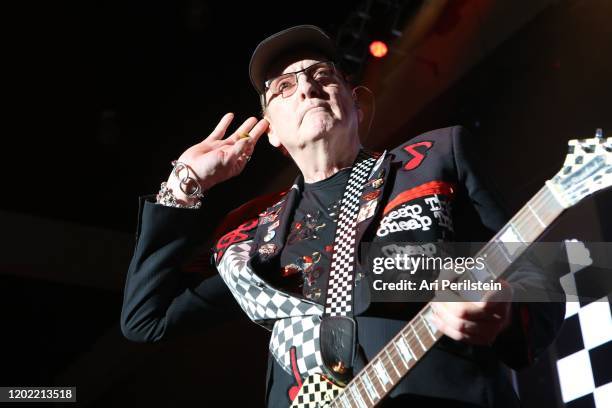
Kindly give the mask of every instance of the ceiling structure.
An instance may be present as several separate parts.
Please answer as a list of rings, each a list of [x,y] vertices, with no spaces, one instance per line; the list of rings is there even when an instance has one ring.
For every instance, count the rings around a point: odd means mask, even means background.
[[[170,162],[189,146],[206,136],[225,112],[234,111],[238,122],[258,113],[258,100],[246,74],[250,54],[261,38],[294,24],[315,23],[340,39],[354,26],[354,16],[368,4],[383,1],[315,1],[300,5],[298,12],[286,2],[240,3],[194,0],[172,2],[111,1],[79,4],[78,11],[41,5],[43,18],[31,17],[31,30],[22,36],[15,60],[20,61],[19,84],[15,105],[20,109],[12,116],[17,125],[12,133],[16,147],[4,165],[8,172],[18,171],[20,177],[9,177],[7,189],[26,199],[2,201],[1,209],[127,232],[134,230],[138,195],[155,193],[170,171]],[[386,61],[365,61],[364,81],[376,94],[376,108],[371,135],[365,143],[382,150],[398,142],[397,132],[417,113],[553,0],[535,0],[517,7],[512,2],[441,0],[393,2],[403,4],[404,16],[395,22],[392,49]],[[227,198],[220,204],[229,209],[262,192],[284,190],[295,175],[295,168],[262,139],[245,174],[212,192]],[[375,16],[375,4],[368,9]],[[381,24],[372,25],[379,33]]]

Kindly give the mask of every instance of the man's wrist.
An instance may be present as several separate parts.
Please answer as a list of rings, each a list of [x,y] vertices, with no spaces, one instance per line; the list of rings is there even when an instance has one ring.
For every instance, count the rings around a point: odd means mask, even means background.
[[[197,177],[193,178],[191,168],[185,163],[175,160],[172,161],[173,169],[167,181],[162,183],[159,193],[157,195],[157,203],[171,207],[196,209],[201,207],[201,198],[203,198],[203,187]]]
[[[190,197],[182,192],[181,189],[171,184],[174,178],[172,176],[170,181],[161,183],[159,194],[157,194],[156,201],[159,204],[171,207],[182,208],[197,209],[201,207],[201,202],[199,197]]]
[[[171,175],[166,183],[167,187],[172,190],[173,194],[178,201],[184,204],[193,205],[200,201],[200,197],[196,196],[189,196],[181,189],[180,182],[177,178]]]

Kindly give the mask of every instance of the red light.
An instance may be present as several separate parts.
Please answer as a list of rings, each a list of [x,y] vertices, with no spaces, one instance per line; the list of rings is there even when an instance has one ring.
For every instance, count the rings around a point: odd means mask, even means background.
[[[385,56],[386,55],[388,51],[388,47],[387,46],[384,42],[380,41],[374,41],[370,44],[369,48],[371,55],[377,58],[381,58]]]

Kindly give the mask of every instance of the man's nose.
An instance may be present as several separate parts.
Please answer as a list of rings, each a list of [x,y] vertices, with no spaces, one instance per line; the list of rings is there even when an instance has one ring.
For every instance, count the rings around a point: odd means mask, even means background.
[[[302,100],[319,96],[322,91],[319,83],[310,76],[302,72],[297,75],[297,84],[299,96]]]

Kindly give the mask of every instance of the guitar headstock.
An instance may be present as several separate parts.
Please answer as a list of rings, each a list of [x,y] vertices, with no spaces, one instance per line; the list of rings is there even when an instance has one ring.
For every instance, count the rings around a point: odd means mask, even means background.
[[[568,152],[563,167],[549,182],[553,184],[555,192],[560,196],[563,206],[568,207],[574,205],[584,198],[596,192],[612,186],[612,137],[603,138],[602,129],[597,129],[595,138],[585,139],[576,139],[568,141]]]

